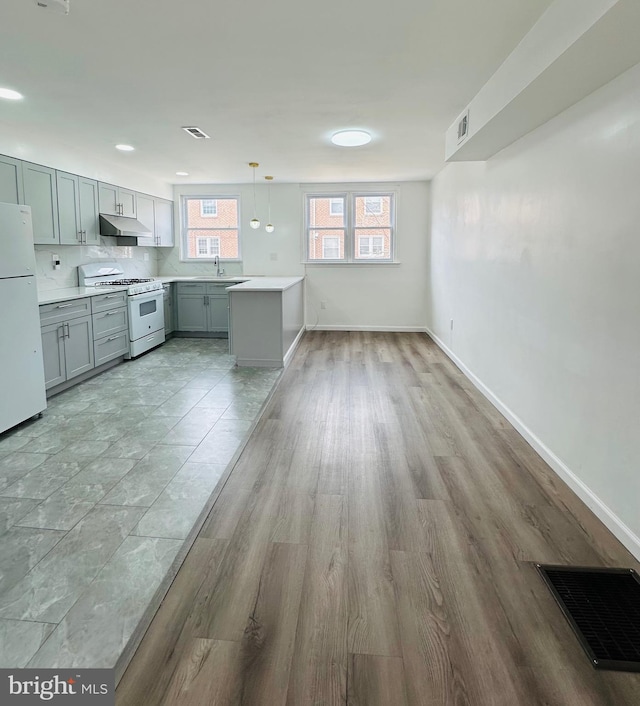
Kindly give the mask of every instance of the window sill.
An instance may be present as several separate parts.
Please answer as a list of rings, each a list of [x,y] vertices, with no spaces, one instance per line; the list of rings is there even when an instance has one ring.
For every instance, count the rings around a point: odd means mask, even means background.
[[[320,262],[316,260],[312,261],[302,261],[302,264],[307,267],[312,266],[325,267],[329,266],[350,267],[364,267],[371,266],[375,267],[394,266],[398,266],[402,264],[401,261],[396,260],[392,261],[378,261],[356,262],[351,261],[349,262],[333,261],[329,260]]]

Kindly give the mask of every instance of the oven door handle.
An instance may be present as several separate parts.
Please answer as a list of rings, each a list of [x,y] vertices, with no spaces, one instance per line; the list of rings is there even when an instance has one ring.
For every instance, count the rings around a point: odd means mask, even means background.
[[[164,295],[163,289],[137,294],[129,295],[129,301],[132,303],[140,303],[158,298],[162,299]]]

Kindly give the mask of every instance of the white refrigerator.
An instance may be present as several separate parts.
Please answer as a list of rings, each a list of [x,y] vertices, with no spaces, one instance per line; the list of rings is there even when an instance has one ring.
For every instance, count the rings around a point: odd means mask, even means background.
[[[35,257],[32,228],[31,211],[29,206],[0,203],[0,433],[42,412],[47,407],[35,268]]]

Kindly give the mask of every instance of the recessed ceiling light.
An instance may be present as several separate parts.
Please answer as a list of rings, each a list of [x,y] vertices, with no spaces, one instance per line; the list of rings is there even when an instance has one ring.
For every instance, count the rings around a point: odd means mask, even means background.
[[[344,146],[351,147],[364,145],[370,142],[372,138],[369,133],[361,130],[342,130],[342,131],[335,132],[331,138],[332,143],[339,146]]]
[[[189,176],[189,173],[183,171],[179,171],[175,173],[177,174],[175,175],[183,177]]]
[[[0,98],[11,100],[19,100],[23,99],[23,95],[18,92],[8,88],[0,88]]]
[[[115,146],[118,150],[127,152],[136,150],[133,146],[125,144],[119,144]]]

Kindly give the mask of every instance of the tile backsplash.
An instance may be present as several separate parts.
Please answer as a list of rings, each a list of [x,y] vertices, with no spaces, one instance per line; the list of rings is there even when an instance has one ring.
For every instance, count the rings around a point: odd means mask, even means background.
[[[108,260],[114,260],[121,264],[126,277],[151,277],[156,275],[158,271],[157,258],[157,249],[133,246],[61,246],[35,245],[37,283],[40,291],[46,291],[63,288],[78,286],[78,278],[77,269],[79,265],[95,261]],[[53,269],[53,255],[58,256],[61,261],[61,267],[58,271]]]

